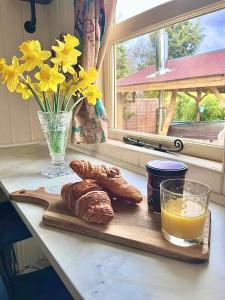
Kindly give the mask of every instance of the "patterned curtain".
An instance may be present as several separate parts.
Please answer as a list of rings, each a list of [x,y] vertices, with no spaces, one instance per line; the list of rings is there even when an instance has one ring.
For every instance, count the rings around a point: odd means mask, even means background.
[[[74,34],[80,41],[80,49],[82,52],[79,63],[87,70],[94,66],[98,70],[102,63],[104,56],[111,26],[113,19],[116,4],[116,0],[111,0],[107,2],[107,7],[105,4],[106,0],[74,0]],[[85,101],[78,106],[74,112],[72,127],[72,136],[71,141],[74,143],[83,143],[92,144],[105,142],[107,138],[108,119],[101,99],[98,99],[95,106],[89,105]]]

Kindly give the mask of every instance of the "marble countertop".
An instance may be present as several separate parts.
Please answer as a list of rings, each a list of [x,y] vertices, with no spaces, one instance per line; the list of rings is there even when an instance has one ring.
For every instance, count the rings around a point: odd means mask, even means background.
[[[191,264],[153,254],[140,251],[77,234],[48,227],[42,224],[42,217],[44,209],[36,205],[14,202],[13,204],[31,231],[39,245],[74,297],[89,300],[114,300],[184,299],[219,299],[223,299],[225,292],[225,208],[211,202],[210,207],[212,215],[211,242],[211,250],[209,262],[201,264]],[[40,170],[49,163],[48,152],[44,145],[29,145],[0,149],[0,176],[1,184],[6,194],[22,188],[34,189],[40,186],[44,186],[48,192],[59,193],[62,185],[67,182],[78,180],[77,176],[73,174],[55,179],[48,179],[40,175]],[[146,195],[146,177],[121,168],[124,177],[141,190]],[[73,159],[87,159],[95,163],[102,163],[102,161],[78,152],[68,149],[66,158],[67,162]]]

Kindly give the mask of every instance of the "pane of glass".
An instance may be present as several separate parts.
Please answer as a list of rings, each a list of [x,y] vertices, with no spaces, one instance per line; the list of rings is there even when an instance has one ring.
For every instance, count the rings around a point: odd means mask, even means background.
[[[172,0],[152,0],[154,1],[146,0],[135,1],[127,0],[117,0],[116,13],[116,23],[123,21],[127,19],[140,13],[160,5],[170,1]]]
[[[225,9],[173,25],[155,32],[149,33],[115,45],[116,83],[116,128],[134,131],[194,139],[203,142],[223,145],[224,141],[225,97],[224,77],[225,71]]]

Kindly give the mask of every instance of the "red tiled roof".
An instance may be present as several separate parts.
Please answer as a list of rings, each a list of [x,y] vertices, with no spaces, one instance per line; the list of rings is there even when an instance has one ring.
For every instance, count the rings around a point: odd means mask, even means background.
[[[178,59],[168,60],[167,67],[171,70],[169,73],[155,77],[147,77],[156,71],[155,65],[151,65],[137,72],[117,80],[117,86],[121,87],[124,86],[135,85],[147,83],[162,82],[193,78],[209,76],[218,75],[225,75],[225,50],[219,50],[215,51],[196,55],[183,57]]]

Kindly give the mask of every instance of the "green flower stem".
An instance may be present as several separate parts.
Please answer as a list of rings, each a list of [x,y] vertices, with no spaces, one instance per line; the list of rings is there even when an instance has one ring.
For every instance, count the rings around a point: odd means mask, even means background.
[[[56,100],[57,102],[56,97],[56,93],[54,93],[53,98],[53,112],[57,113],[56,112]]]
[[[64,110],[66,111],[70,102],[71,98],[73,95],[72,93],[67,99],[66,106],[65,104],[65,109]],[[82,97],[83,100],[85,97]],[[78,100],[79,100],[79,99],[78,98]]]
[[[48,121],[46,134],[47,134],[50,151],[53,155],[56,154],[61,154],[63,153],[65,149],[64,148],[66,144],[67,134],[68,132],[69,122],[67,127],[63,128],[61,123],[59,114],[55,114],[53,111],[49,116]]]
[[[59,111],[60,97],[61,96],[60,93],[60,83],[57,88],[57,113]]]
[[[46,112],[48,111],[48,109],[46,101],[44,92],[42,92],[43,96],[44,104]]]
[[[71,94],[67,99],[64,109],[66,111],[69,104],[70,100],[72,96]]]
[[[38,103],[40,107],[43,112],[52,112],[50,104],[45,92],[41,92],[43,93],[43,104],[41,101],[38,95],[28,83],[24,81],[23,83],[27,85],[27,86],[31,91]],[[56,94],[55,92],[54,94],[53,105],[53,111],[56,115],[59,111],[59,107],[60,89],[60,85],[58,85]],[[64,95],[62,106],[62,111],[67,111],[68,106],[72,96],[76,88],[75,88],[68,98],[67,97],[67,101]],[[82,97],[77,100],[68,111],[69,112],[73,110],[87,95],[84,97]]]
[[[51,131],[53,132],[49,132],[50,137],[50,141],[51,147],[53,151],[53,153],[59,154],[63,151],[62,150],[59,143],[59,138],[60,132],[56,131]]]
[[[46,97],[46,93],[44,92],[42,92],[45,106],[46,107],[46,111],[47,111],[51,112],[51,108],[48,98]]]
[[[55,113],[58,113],[59,109],[59,105],[60,91],[60,85],[57,86],[57,92],[53,95],[55,95],[54,99],[55,103]]]
[[[77,84],[68,97],[67,100],[64,110],[66,111],[72,96],[73,96],[74,93],[77,89],[78,84]]]
[[[60,133],[59,132],[56,124],[54,123],[57,121],[53,120],[56,118],[56,115],[54,115],[49,124],[48,128],[49,128],[48,132],[50,147],[52,149],[53,153],[61,153],[61,151],[59,143],[59,138],[58,138]]]
[[[46,112],[45,106],[43,105],[40,99],[36,93],[33,89],[28,83],[24,81],[23,83],[26,85],[27,85],[27,86],[31,91],[38,103],[40,107],[43,112]]]
[[[68,111],[69,112],[73,110],[85,97],[80,97],[82,98],[78,99]]]
[[[61,110],[64,111],[65,109],[65,104],[66,98],[64,94],[63,98],[62,107],[61,105]]]

